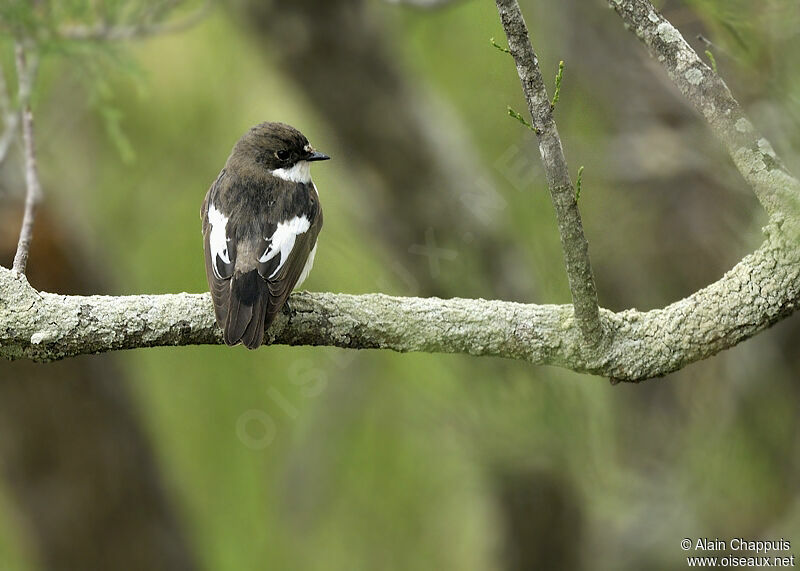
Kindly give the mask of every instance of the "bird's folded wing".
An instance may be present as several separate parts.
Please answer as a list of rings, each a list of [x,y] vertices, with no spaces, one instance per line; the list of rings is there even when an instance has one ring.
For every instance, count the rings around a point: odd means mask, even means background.
[[[234,243],[227,239],[225,231],[227,220],[220,219],[221,215],[214,206],[213,200],[216,194],[217,186],[222,178],[222,173],[210,190],[202,204],[201,211],[206,273],[208,282],[214,305],[217,322],[223,327],[228,314],[230,299],[230,278],[232,277],[236,258],[236,248]]]
[[[267,306],[267,324],[271,322],[284,304],[301,275],[311,252],[315,244],[322,225],[322,211],[318,208],[311,221],[298,217],[279,225],[268,241],[269,245],[259,259],[258,272],[267,281],[269,292],[269,300]]]

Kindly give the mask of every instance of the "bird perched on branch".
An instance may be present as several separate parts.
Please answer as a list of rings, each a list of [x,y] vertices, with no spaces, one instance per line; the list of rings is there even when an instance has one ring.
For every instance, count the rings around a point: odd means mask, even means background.
[[[201,210],[207,277],[214,304],[217,323],[223,331],[225,344],[234,345],[240,342],[252,350],[262,345],[264,333],[286,302],[292,290],[304,281],[312,267],[316,250],[316,240],[324,220],[317,190],[311,179],[310,168],[312,162],[326,160],[330,157],[316,151],[298,130],[286,124],[266,122],[251,128],[235,145],[224,167],[206,195]]]

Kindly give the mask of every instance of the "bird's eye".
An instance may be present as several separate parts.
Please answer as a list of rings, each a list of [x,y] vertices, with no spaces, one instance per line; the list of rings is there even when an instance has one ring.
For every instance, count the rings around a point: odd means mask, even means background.
[[[276,157],[280,160],[286,160],[290,157],[290,152],[287,150],[280,150],[276,152]]]

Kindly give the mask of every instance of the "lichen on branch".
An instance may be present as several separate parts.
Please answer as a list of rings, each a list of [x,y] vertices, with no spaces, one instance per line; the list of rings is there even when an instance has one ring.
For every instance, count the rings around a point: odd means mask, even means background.
[[[539,365],[552,365],[626,381],[637,381],[667,374],[741,342],[795,311],[800,303],[800,253],[793,243],[798,234],[784,232],[783,225],[772,225],[764,244],[713,284],[663,309],[642,312],[633,309],[615,313],[602,309],[599,316],[614,342],[602,350],[584,342],[571,305],[539,305],[477,299],[403,298],[376,294],[358,295],[300,292],[291,296],[291,313],[279,317],[267,333],[267,341],[272,344],[330,346],[354,349],[387,349],[402,352],[458,353],[516,359]],[[208,294],[186,294],[123,296],[66,296],[35,291],[21,274],[0,267],[0,357],[10,359],[56,360],[83,354],[147,347],[222,343]]]

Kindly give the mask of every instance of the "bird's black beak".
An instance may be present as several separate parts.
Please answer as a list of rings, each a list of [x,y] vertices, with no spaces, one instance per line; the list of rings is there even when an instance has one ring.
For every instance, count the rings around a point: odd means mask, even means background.
[[[320,161],[329,160],[330,157],[322,153],[314,151],[304,159],[310,162],[316,161]]]

